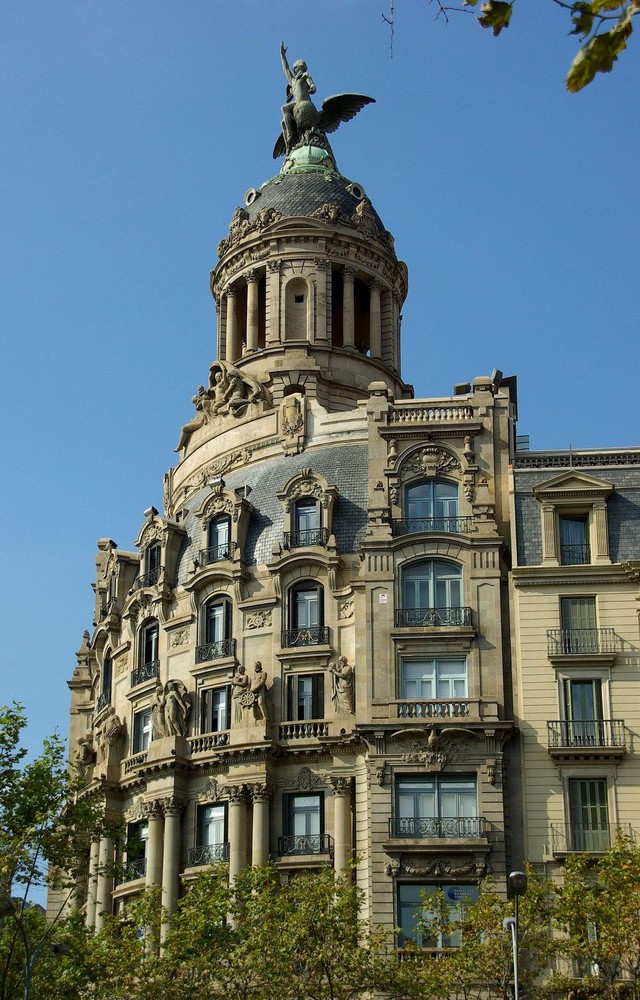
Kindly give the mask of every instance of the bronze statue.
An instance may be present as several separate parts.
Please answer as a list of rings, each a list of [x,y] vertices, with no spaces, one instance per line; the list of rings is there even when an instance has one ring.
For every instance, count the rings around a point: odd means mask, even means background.
[[[287,101],[282,108],[283,115],[282,132],[276,142],[273,153],[274,159],[286,154],[299,145],[306,144],[313,145],[313,138],[322,140],[327,134],[336,130],[342,122],[349,121],[367,104],[376,102],[373,98],[356,94],[342,94],[330,97],[324,100],[319,112],[310,97],[316,92],[315,83],[308,72],[306,63],[302,60],[297,60],[291,69],[286,58],[286,48],[281,41],[280,52],[283,70],[287,79]]]

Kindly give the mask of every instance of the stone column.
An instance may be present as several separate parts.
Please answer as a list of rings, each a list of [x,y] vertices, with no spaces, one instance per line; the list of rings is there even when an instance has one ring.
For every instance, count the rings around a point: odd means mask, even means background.
[[[244,275],[247,282],[247,335],[246,352],[252,352],[258,350],[259,319],[258,300],[258,287],[259,275],[256,270],[251,270]]]
[[[353,349],[355,344],[354,319],[354,285],[356,270],[354,267],[348,265],[343,268],[343,347]]]
[[[610,563],[610,556],[607,526],[607,508],[605,502],[596,502],[593,506],[593,561],[597,563]]]
[[[164,816],[164,841],[162,863],[162,903],[170,917],[175,913],[179,892],[179,866],[181,835],[181,817],[185,804],[183,800],[175,797],[171,797],[163,800],[162,805]],[[161,929],[161,941],[165,938],[169,926],[166,922]]]
[[[238,326],[237,307],[237,289],[233,287],[229,287],[226,292],[227,309],[226,312],[226,360],[234,364],[240,356],[240,339]]]
[[[272,346],[280,343],[280,261],[268,261],[266,276],[266,305],[265,328],[265,340],[266,346]]]
[[[250,793],[253,805],[252,844],[252,850],[251,865],[258,867],[263,867],[267,865],[269,858],[269,805],[271,797],[271,788],[265,783],[250,786]]]
[[[162,834],[163,816],[160,800],[156,800],[146,804],[146,813],[148,821],[148,835],[145,884],[149,887],[161,884],[162,871],[163,838]]]
[[[246,865],[246,791],[244,785],[228,785],[229,795],[229,875],[231,883]]]
[[[104,836],[100,839],[98,858],[98,871],[95,916],[95,931],[101,930],[104,925],[106,916],[112,912],[114,846],[112,838]]]
[[[99,855],[100,842],[97,838],[91,841],[89,868],[86,917],[86,925],[90,928],[95,928],[98,881]]]
[[[330,298],[328,294],[331,276],[329,259],[316,258],[315,262],[316,268],[316,301],[315,324],[315,341],[320,342],[325,342],[329,340],[330,326],[330,317],[329,308]]]
[[[382,356],[382,336],[381,313],[381,283],[374,279],[370,284],[370,322],[369,337],[370,357],[380,359]]]
[[[330,779],[333,788],[334,804],[334,866],[336,873],[341,872],[350,861],[352,856],[351,833],[351,801],[353,780],[349,777],[335,776]]]

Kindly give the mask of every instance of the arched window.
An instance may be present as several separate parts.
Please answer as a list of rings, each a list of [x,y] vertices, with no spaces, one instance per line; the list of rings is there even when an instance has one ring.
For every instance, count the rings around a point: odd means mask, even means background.
[[[112,685],[112,663],[111,652],[109,649],[104,655],[101,673],[101,692],[98,698],[96,709],[98,713],[109,704],[111,703]]]
[[[231,603],[226,597],[218,597],[210,600],[204,605],[203,609],[201,626],[202,630],[202,644],[196,648],[196,663],[224,657],[232,657],[235,653],[235,641],[232,637],[232,608]]]
[[[396,614],[397,624],[413,626],[432,626],[469,624],[469,609],[462,607],[462,567],[455,563],[444,560],[428,560],[414,563],[405,568],[402,575],[401,609]]]
[[[137,666],[132,673],[132,686],[136,685],[157,677],[159,673],[159,655],[158,651],[159,635],[159,627],[157,619],[148,619],[141,627],[138,634]]]
[[[438,479],[431,479],[410,485],[405,488],[404,518],[406,531],[459,531],[459,518],[458,487],[457,483]]]
[[[324,593],[322,585],[312,580],[303,580],[290,588],[288,595],[288,628],[282,631],[282,647],[328,644],[329,639],[329,629],[324,627]]]
[[[229,558],[231,553],[230,528],[230,519],[228,515],[222,515],[212,519],[209,523],[207,535],[208,547],[204,554],[204,563],[210,563],[218,562]]]

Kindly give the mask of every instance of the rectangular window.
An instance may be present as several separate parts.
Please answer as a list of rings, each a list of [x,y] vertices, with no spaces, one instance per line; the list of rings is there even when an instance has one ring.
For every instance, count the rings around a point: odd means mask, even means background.
[[[224,845],[226,838],[226,809],[224,804],[198,806],[198,846],[203,847],[210,847]]]
[[[568,789],[570,820],[569,848],[576,851],[595,852],[607,850],[610,844],[607,797],[607,779],[577,779],[569,779]]]
[[[285,835],[282,839],[281,854],[319,854],[323,852],[324,840],[323,835],[324,831],[323,796],[320,792],[315,794],[291,794],[286,796],[284,802],[285,808],[284,821]]]
[[[212,733],[229,729],[231,724],[230,715],[231,694],[229,686],[203,690],[201,697],[201,733]]]
[[[157,542],[148,547],[146,554],[146,570],[147,574],[152,574],[158,572],[160,568],[161,558],[161,546]]]
[[[312,674],[310,675],[295,675],[287,677],[287,716],[289,721],[308,720],[318,720],[324,718],[324,674]]]
[[[139,753],[147,750],[151,741],[152,735],[152,716],[151,709],[146,709],[134,714],[134,728],[133,753]]]
[[[594,597],[562,597],[561,602],[561,627],[563,631],[562,640],[562,652],[571,653],[598,653],[598,632],[596,626],[596,606]]]
[[[477,901],[479,894],[478,886],[459,884],[439,885],[420,883],[399,883],[397,899],[397,923],[399,927],[398,945],[403,947],[412,942],[421,947],[432,948],[444,948],[459,947],[461,943],[461,931],[454,927],[440,928],[432,924],[439,912],[435,898],[430,904],[430,898],[441,892],[449,921],[454,922],[462,918],[464,906]]]
[[[438,699],[451,700],[467,697],[467,664],[464,658],[447,659],[404,659],[401,664],[401,697],[411,700],[434,700]]]
[[[560,564],[565,565],[585,564],[590,563],[590,551],[588,529],[588,522],[586,516],[580,517],[559,516],[560,551]]]
[[[597,746],[604,745],[605,737],[603,722],[602,683],[600,679],[565,679],[563,685],[566,736],[568,746]]]
[[[476,837],[480,835],[480,827],[477,804],[477,784],[474,776],[447,776],[435,775],[431,777],[400,776],[396,782],[395,816],[393,820],[393,834],[397,837],[418,838],[455,837]]]

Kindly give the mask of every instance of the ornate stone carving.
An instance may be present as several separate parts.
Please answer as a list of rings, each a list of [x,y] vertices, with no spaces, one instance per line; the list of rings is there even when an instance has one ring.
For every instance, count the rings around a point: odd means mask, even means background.
[[[428,445],[417,451],[413,451],[402,463],[402,473],[405,477],[409,473],[435,476],[462,469],[460,463],[456,456],[445,450],[435,445]]]
[[[78,751],[77,752],[75,762],[78,773],[81,779],[86,780],[90,770],[93,766],[96,760],[97,753],[93,743],[92,735],[88,734],[86,737],[82,737],[77,740]]]
[[[220,241],[217,248],[218,256],[221,257],[246,236],[255,231],[260,232],[269,224],[282,218],[282,214],[271,208],[258,212],[252,224],[249,214],[244,208],[237,206],[230,224],[228,237]]]
[[[191,707],[190,696],[183,682],[178,680],[168,680],[164,687],[160,681],[157,682],[152,702],[152,726],[153,738],[157,739],[169,736],[186,736],[188,720]]]
[[[240,803],[246,801],[246,784],[230,784],[226,786],[229,798],[229,801],[233,803]]]
[[[337,204],[333,203],[324,203],[321,207],[317,208],[311,215],[312,218],[316,218],[329,223],[335,223],[342,220],[343,214]],[[316,266],[320,266],[318,262]]]
[[[353,617],[354,613],[354,598],[348,598],[348,599],[340,603],[338,609],[338,620],[347,620]]]
[[[172,815],[180,815],[184,810],[186,806],[186,801],[180,797],[174,796],[170,796],[160,800],[160,803],[162,811],[165,816]]]
[[[339,657],[338,664],[330,663],[328,669],[331,675],[332,689],[331,697],[335,712],[354,713],[355,709],[354,686],[354,669],[348,662],[346,656]]]
[[[249,630],[254,630],[273,626],[272,625],[272,610],[271,608],[263,610],[257,610],[246,614],[245,621],[245,628]]]
[[[424,865],[416,866],[404,861],[394,860],[387,868],[393,867],[392,871],[386,872],[394,877],[400,874],[405,874],[417,876],[453,877],[473,874],[479,876],[486,874],[487,865],[485,856],[479,854],[462,862],[448,858],[439,857],[431,860]]]
[[[175,630],[170,637],[170,646],[173,648],[179,647],[187,644],[189,640],[190,630],[188,626],[186,626]]]
[[[283,398],[280,409],[280,430],[282,437],[282,446],[286,455],[296,455],[304,449],[306,425],[306,408],[305,397],[299,393],[292,393]]]
[[[211,413],[216,414],[239,416],[245,412],[247,406],[260,400],[266,400],[266,392],[263,386],[247,373],[241,372],[229,362],[219,360],[210,365],[209,394],[212,400]]]
[[[353,786],[353,778],[346,776],[330,776],[329,780],[331,785],[332,791],[334,795],[344,795],[349,796],[352,794]]]
[[[206,785],[198,794],[198,800],[202,803],[215,802],[219,800],[221,788],[219,784],[214,777],[210,777]]]
[[[309,791],[316,787],[322,780],[318,775],[313,773],[308,767],[303,766],[299,771],[296,777],[285,780],[284,784],[288,787],[298,788],[301,791]]]
[[[386,762],[381,762],[383,763],[377,765],[375,773],[376,777],[376,782],[380,787],[384,787],[386,779]]]
[[[352,222],[361,233],[367,236],[376,237],[380,234],[379,225],[372,207],[371,203],[368,198],[363,198],[359,203],[352,218]]]
[[[128,823],[137,822],[143,820],[147,815],[147,804],[142,796],[138,797],[128,809],[124,811],[124,818]]]
[[[256,783],[248,786],[248,791],[252,801],[270,801],[273,795],[273,789],[266,783]]]

